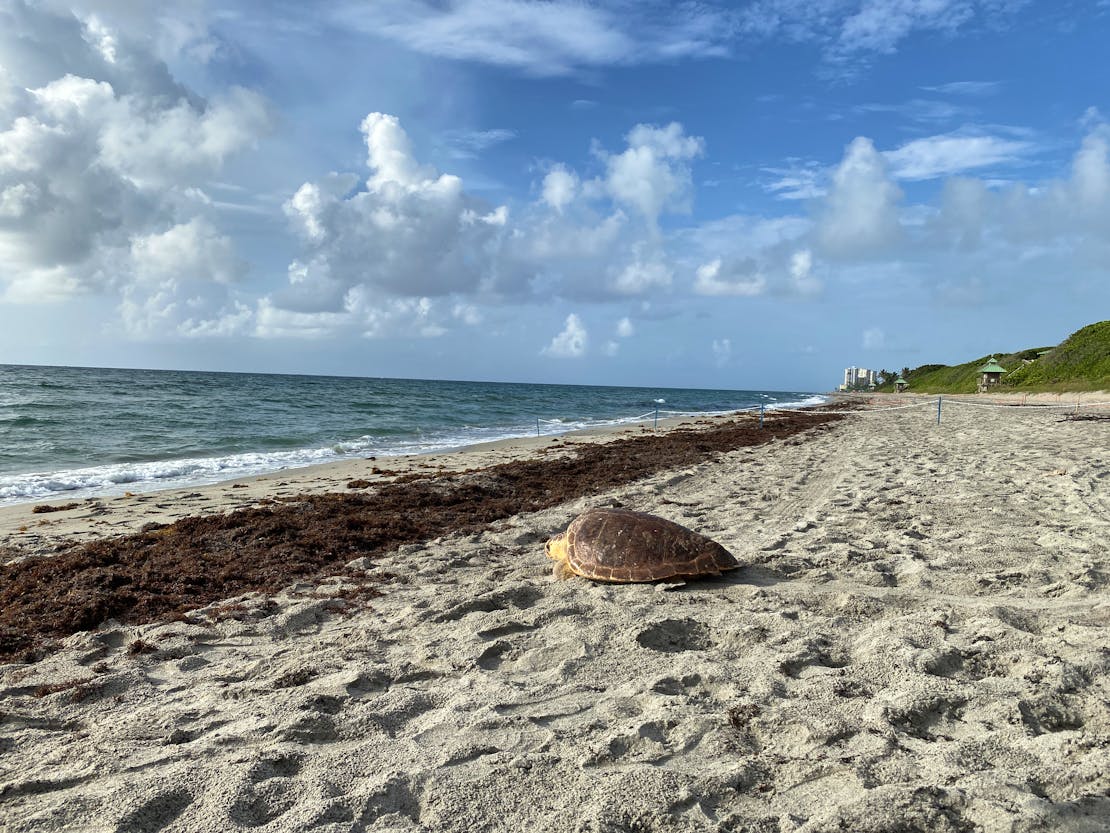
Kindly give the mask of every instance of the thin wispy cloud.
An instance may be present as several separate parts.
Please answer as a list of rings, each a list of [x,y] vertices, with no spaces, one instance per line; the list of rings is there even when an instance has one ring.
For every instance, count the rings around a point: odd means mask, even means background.
[[[347,26],[396,41],[426,55],[512,67],[537,76],[561,76],[581,70],[616,65],[630,66],[693,58],[720,57],[728,54],[728,41],[732,33],[731,14],[727,9],[699,3],[645,3],[637,6],[637,14],[629,14],[625,3],[587,4],[567,0],[534,3],[529,0],[455,0],[446,4],[415,0],[380,0],[372,4],[345,2],[332,10],[333,17]]]
[[[443,136],[443,140],[448,147],[450,155],[455,158],[473,158],[478,156],[487,149],[512,140],[518,136],[517,131],[504,128],[495,128],[484,130],[455,130],[447,131]]]
[[[756,0],[740,14],[740,29],[750,37],[820,44],[825,56],[824,75],[834,78],[854,79],[870,65],[876,55],[893,55],[907,38],[919,33],[952,36],[976,26],[999,25],[1026,4],[1026,0]]]
[[[994,8],[994,4],[968,2],[964,0],[931,0],[927,2],[916,2],[912,0],[871,0],[860,4],[856,12],[844,19],[835,51],[840,54],[866,52],[889,53],[895,50],[901,41],[916,31],[954,32],[981,13],[987,13]]]
[[[877,103],[873,102],[856,105],[852,111],[857,114],[893,114],[921,124],[937,124],[965,120],[976,112],[972,107],[934,99],[915,98],[903,102],[891,103]]]
[[[1007,165],[1019,165],[1037,149],[1031,141],[986,134],[945,134],[913,140],[894,150],[885,152],[884,156],[894,176],[903,180],[925,180],[960,174],[968,171]]]
[[[1008,129],[1009,135],[996,135],[983,130],[965,129],[951,133],[934,135],[913,140],[881,153],[892,178],[907,181],[918,181],[941,178],[1005,166],[1023,167],[1041,150],[1033,138],[1015,129]],[[760,171],[768,176],[759,183],[766,192],[781,200],[811,200],[823,197],[828,193],[831,168],[812,160],[789,159],[787,165],[779,167],[767,166]]]
[[[985,96],[995,94],[1003,85],[998,81],[957,81],[934,86],[923,86],[922,90],[943,94],[969,96]]]
[[[827,170],[818,163],[812,161],[788,160],[789,164],[783,167],[765,167],[760,171],[770,177],[761,183],[764,190],[782,200],[808,200],[823,196],[827,190]]]

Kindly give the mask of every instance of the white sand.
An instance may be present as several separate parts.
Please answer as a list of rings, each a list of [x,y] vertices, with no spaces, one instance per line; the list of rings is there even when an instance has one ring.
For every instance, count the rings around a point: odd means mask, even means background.
[[[5,830],[170,831],[230,830],[397,831],[889,831],[1105,831],[1110,829],[1110,596],[1110,423],[1061,421],[1058,413],[952,407],[940,427],[928,408],[852,417],[810,441],[788,440],[660,475],[595,499],[513,519],[491,532],[411,547],[367,566],[399,576],[367,610],[340,612],[312,586],[293,587],[274,605],[248,599],[246,616],[207,625],[112,627],[70,638],[64,651],[33,666],[0,666],[0,828]],[[681,522],[719,540],[747,566],[726,576],[673,588],[551,580],[541,544],[583,508],[614,501]],[[126,649],[139,636],[159,650],[131,656]],[[37,698],[37,686],[92,681]]]

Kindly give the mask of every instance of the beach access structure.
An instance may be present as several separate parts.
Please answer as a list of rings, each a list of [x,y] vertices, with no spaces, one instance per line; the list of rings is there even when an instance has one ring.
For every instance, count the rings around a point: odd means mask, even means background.
[[[978,371],[980,374],[978,388],[978,393],[984,393],[990,388],[1000,384],[1002,375],[1006,373],[1005,369],[1000,366],[993,355],[987,363],[980,367]]]

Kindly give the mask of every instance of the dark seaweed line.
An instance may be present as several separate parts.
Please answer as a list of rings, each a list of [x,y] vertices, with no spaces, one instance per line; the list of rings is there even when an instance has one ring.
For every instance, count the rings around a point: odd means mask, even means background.
[[[191,516],[160,528],[79,545],[54,556],[36,556],[0,566],[0,661],[33,661],[49,650],[53,640],[95,628],[110,618],[133,625],[182,617],[187,611],[246,593],[272,594],[296,581],[331,575],[359,556],[379,556],[406,544],[420,543],[449,534],[475,532],[517,514],[536,511],[621,486],[663,470],[703,462],[720,453],[782,439],[843,418],[811,412],[779,414],[761,430],[751,419],[580,446],[572,457],[508,462],[476,470],[394,481],[370,493],[309,495],[220,515]]]

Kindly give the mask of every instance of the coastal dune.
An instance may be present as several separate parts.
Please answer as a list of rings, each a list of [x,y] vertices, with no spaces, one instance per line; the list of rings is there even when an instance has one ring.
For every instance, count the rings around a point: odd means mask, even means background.
[[[1104,831],[1110,822],[1110,657],[1104,637],[1110,624],[1110,420],[1070,421],[1049,410],[952,406],[939,426],[929,407],[851,415],[827,429],[726,453],[604,492],[347,565],[373,578],[371,594],[348,575],[292,585],[276,595],[229,598],[177,620],[133,626],[113,623],[66,639],[61,649],[34,663],[0,666],[0,828],[15,831],[417,831],[875,831]],[[745,566],[719,577],[673,585],[616,585],[552,580],[542,545],[586,507],[609,505],[652,512],[711,536]]]

